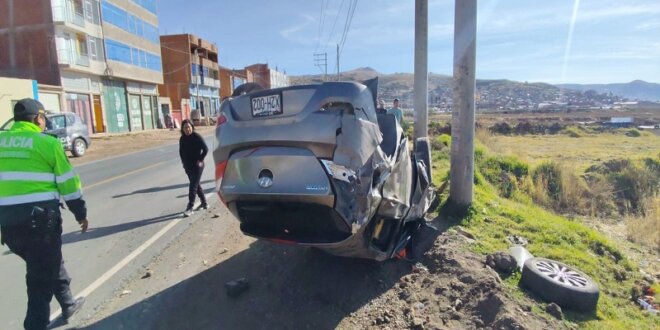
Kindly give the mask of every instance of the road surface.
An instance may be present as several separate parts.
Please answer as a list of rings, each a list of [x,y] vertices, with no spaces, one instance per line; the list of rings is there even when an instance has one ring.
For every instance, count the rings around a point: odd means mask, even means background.
[[[72,279],[71,287],[74,295],[86,295],[87,301],[81,314],[93,314],[93,309],[112,296],[114,291],[125,277],[135,273],[163,249],[169,242],[203,214],[199,212],[191,218],[183,218],[181,214],[187,203],[188,181],[180,163],[177,143],[76,166],[83,183],[84,198],[87,202],[90,227],[87,233],[81,234],[72,214],[68,210],[64,211],[63,232],[63,253],[66,267]],[[0,329],[21,329],[27,305],[25,282],[25,263],[18,257],[12,254],[5,245],[0,250],[0,291],[2,295],[0,302]],[[212,195],[214,187],[212,158],[210,154],[206,159],[205,169],[202,179],[202,186],[212,203],[218,203],[218,198]],[[53,298],[51,313],[55,316],[60,308]],[[212,140],[207,138],[207,143],[211,148]]]

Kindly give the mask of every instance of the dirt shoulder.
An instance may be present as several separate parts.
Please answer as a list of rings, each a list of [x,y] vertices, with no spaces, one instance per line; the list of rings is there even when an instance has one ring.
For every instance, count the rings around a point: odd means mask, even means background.
[[[80,165],[94,161],[130,153],[141,150],[178,142],[181,133],[178,129],[172,130],[160,129],[162,130],[155,130],[118,134],[98,135],[92,137],[92,143],[84,156],[80,157],[68,157],[73,165]],[[196,127],[196,131],[203,136],[211,135],[216,127],[213,126],[202,126]]]
[[[238,223],[223,206],[216,203],[209,213],[204,214],[185,232],[174,241],[139,274],[135,275],[116,291],[115,298],[105,304],[91,318],[81,321],[83,328],[200,329],[470,329],[478,328],[517,329],[566,328],[565,324],[547,315],[541,316],[531,312],[534,302],[525,297],[516,299],[507,293],[498,274],[484,265],[483,258],[468,251],[469,240],[451,229],[437,237],[417,264],[401,261],[375,262],[368,260],[334,257],[310,248],[273,244],[248,237],[239,232]],[[249,284],[249,289],[234,299],[226,295],[225,282],[245,278]]]

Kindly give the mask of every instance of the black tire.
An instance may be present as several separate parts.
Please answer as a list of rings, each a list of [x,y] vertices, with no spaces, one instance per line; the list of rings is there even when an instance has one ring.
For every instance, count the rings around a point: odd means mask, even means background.
[[[429,182],[432,182],[431,157],[431,147],[429,141],[427,137],[425,137],[416,139],[415,144],[414,151],[416,160],[422,160],[426,166]]]
[[[544,258],[530,258],[523,264],[521,283],[543,299],[547,301],[556,303],[562,307],[578,311],[591,312],[596,309],[599,296],[599,289],[595,282],[587,275],[573,267],[568,266],[560,262]]]
[[[80,157],[84,155],[86,151],[87,147],[87,146],[86,142],[82,139],[81,138],[77,138],[73,141],[72,146],[72,151],[71,149],[72,154],[76,157]]]

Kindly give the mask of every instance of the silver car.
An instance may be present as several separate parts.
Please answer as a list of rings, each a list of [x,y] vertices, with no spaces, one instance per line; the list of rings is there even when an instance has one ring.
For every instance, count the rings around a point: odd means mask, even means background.
[[[276,242],[313,246],[336,255],[384,260],[398,255],[406,246],[414,230],[418,228],[434,197],[434,191],[430,183],[430,148],[426,139],[415,141],[415,151],[410,153],[408,141],[394,115],[377,115],[375,111],[377,79],[364,82],[335,82],[262,90],[255,89],[253,85],[239,86],[232,97],[222,103],[216,131],[216,146],[213,154],[216,166],[216,187],[220,198],[239,221],[241,230],[247,235]]]

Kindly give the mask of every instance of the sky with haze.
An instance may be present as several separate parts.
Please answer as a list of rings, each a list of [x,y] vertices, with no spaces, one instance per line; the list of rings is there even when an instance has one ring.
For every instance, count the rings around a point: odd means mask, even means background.
[[[159,0],[160,34],[192,33],[218,45],[220,66],[239,68],[255,63],[267,63],[290,75],[323,73],[314,63],[314,53],[327,53],[329,74],[336,71],[336,45],[341,42],[349,8],[355,8],[341,49],[340,70],[345,71],[361,67],[370,67],[382,73],[414,72],[414,0],[408,0],[217,0]],[[621,83],[639,79],[660,84],[660,0],[479,0],[477,26],[477,78],[556,83]],[[452,75],[453,54],[454,0],[429,0],[429,72]]]

